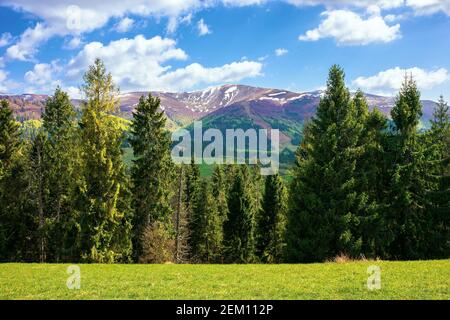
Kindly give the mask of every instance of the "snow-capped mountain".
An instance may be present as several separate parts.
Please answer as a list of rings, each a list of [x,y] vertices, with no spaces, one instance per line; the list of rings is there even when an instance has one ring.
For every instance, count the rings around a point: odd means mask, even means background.
[[[261,119],[269,118],[274,119],[281,118],[296,122],[303,121],[313,116],[320,100],[323,91],[297,93],[286,90],[254,87],[242,85],[226,85],[212,87],[199,91],[178,93],[164,92],[150,92],[161,99],[161,108],[176,126],[184,126],[195,120],[210,116],[224,116],[238,112],[241,116],[256,115]],[[47,95],[31,94],[24,94],[20,95],[0,95],[0,99],[8,99],[17,116],[21,119],[28,119],[39,118],[45,106]],[[131,118],[133,111],[141,96],[149,94],[146,92],[129,92],[120,95],[120,110],[119,115],[126,118]],[[367,94],[366,97],[371,108],[377,108],[388,116],[395,102],[395,98]],[[435,103],[431,101],[422,101],[424,108],[424,120],[431,119]],[[76,106],[80,105],[81,101],[74,98],[73,102]]]

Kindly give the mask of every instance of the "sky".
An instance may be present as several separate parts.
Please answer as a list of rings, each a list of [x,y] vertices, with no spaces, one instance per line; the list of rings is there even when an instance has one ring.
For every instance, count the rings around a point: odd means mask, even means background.
[[[0,92],[13,94],[30,93],[52,94],[58,84],[74,98],[80,97],[79,87],[87,67],[98,57],[102,59],[122,92],[152,90],[176,92],[197,90],[227,83],[233,83],[303,92],[321,89],[325,86],[329,67],[334,64],[342,65],[346,73],[346,81],[351,90],[361,89],[369,93],[394,96],[400,87],[405,74],[413,74],[424,99],[437,100],[440,94],[450,98],[450,0],[171,0],[115,0],[103,1],[81,0],[0,0]]]

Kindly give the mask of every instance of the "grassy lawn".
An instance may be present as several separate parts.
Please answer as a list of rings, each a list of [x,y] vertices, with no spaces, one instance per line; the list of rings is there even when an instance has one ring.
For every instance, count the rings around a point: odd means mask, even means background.
[[[68,276],[66,272],[68,265],[46,264],[0,264],[0,299],[450,299],[450,260],[434,261],[392,262],[371,261],[359,262],[292,265],[79,265],[81,269],[81,288],[77,290],[70,290],[65,286]],[[381,268],[381,290],[367,290],[367,267],[374,264]]]

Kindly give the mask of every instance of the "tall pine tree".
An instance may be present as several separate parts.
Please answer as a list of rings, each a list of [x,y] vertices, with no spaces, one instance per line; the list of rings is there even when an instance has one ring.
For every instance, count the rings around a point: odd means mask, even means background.
[[[281,262],[285,244],[285,231],[286,223],[287,201],[287,192],[282,179],[278,174],[274,175],[266,176],[264,195],[262,203],[262,209],[258,220],[257,237],[257,252],[262,262],[277,263]]]
[[[253,193],[254,189],[251,184],[249,167],[246,165],[240,165],[235,170],[232,184],[229,191],[228,200],[228,217],[224,227],[224,239],[225,261],[233,263],[250,263],[255,261],[255,244],[256,212],[255,202]]]
[[[121,148],[123,133],[118,121],[112,114],[117,109],[118,99],[118,91],[113,82],[111,74],[107,73],[102,61],[97,59],[84,76],[84,84],[82,88],[86,99],[82,107],[82,116],[80,124],[82,156],[82,182],[80,187],[79,214],[78,220],[80,232],[78,239],[79,248],[83,260],[93,262],[109,262],[128,261],[131,254],[131,213],[127,205],[127,179],[124,165],[122,159],[122,152]]]
[[[170,233],[173,229],[171,217],[173,212],[170,202],[172,195],[171,191],[174,183],[174,167],[170,155],[170,138],[165,128],[166,120],[164,113],[158,110],[160,106],[160,99],[150,95],[146,97],[141,97],[133,115],[130,143],[133,149],[134,157],[132,170],[134,215],[133,226],[134,251],[136,260],[142,253],[142,242],[143,231],[155,222],[160,223]]]
[[[344,72],[339,66],[333,66],[330,71],[325,96],[321,99],[316,115],[308,125],[306,130],[301,148],[297,154],[297,164],[291,190],[289,221],[287,232],[287,246],[286,257],[290,262],[309,261],[320,261],[340,254],[355,255],[360,252],[362,241],[357,231],[359,223],[360,208],[364,205],[365,197],[358,189],[357,172],[358,162],[364,149],[361,143],[361,135],[364,129],[364,124],[361,120],[360,112],[356,109],[344,82]]]

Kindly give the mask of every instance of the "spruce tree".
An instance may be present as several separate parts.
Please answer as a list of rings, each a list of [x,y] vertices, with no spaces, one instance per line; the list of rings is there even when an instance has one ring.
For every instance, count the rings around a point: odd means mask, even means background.
[[[200,251],[200,247],[203,243],[203,233],[202,208],[203,196],[201,186],[201,182],[199,166],[195,164],[193,158],[190,165],[186,166],[185,204],[188,212],[188,218],[189,240],[188,240],[190,252],[190,260],[194,262],[198,262],[202,260],[202,255]]]
[[[134,157],[132,170],[134,218],[133,223],[134,254],[136,259],[142,254],[142,232],[156,222],[160,223],[162,227],[171,232],[173,228],[171,219],[173,211],[170,202],[172,195],[172,189],[174,181],[174,168],[170,156],[170,138],[165,128],[166,118],[163,112],[158,110],[160,106],[160,99],[149,94],[147,97],[141,97],[133,115],[130,143],[133,149]]]
[[[450,232],[449,222],[450,202],[450,140],[448,139],[450,131],[450,117],[448,113],[449,109],[442,95],[434,111],[434,116],[431,122],[431,129],[427,137],[428,178],[433,184],[427,194],[428,202],[427,210],[429,216],[427,220],[427,258],[447,258],[450,254],[450,247],[448,243]]]
[[[122,152],[121,148],[123,133],[116,118],[110,114],[117,110],[118,98],[118,91],[113,82],[111,74],[107,73],[102,61],[97,59],[84,76],[84,84],[82,88],[86,99],[82,107],[82,117],[80,121],[82,173],[80,191],[78,226],[80,230],[78,242],[82,260],[93,262],[109,262],[128,261],[131,251],[130,231],[131,227],[131,213],[127,205],[127,179],[124,165],[122,161]]]
[[[250,178],[251,176],[247,165],[240,165],[235,170],[233,178],[233,182],[230,188],[228,198],[228,217],[224,227],[224,239],[225,261],[233,263],[250,263],[255,261],[255,243],[256,211],[253,190]]]
[[[387,257],[393,259],[413,259],[422,257],[426,250],[426,222],[428,218],[425,208],[426,204],[426,197],[425,192],[430,186],[430,181],[426,178],[427,174],[424,143],[418,132],[418,127],[422,113],[422,107],[420,99],[420,93],[414,80],[410,77],[406,77],[399,93],[394,107],[391,112],[395,130],[387,146],[388,154],[386,158],[390,165],[388,172],[390,179],[386,201],[387,206],[385,219],[385,236],[389,243],[386,248]]]
[[[344,82],[344,72],[339,66],[333,66],[330,71],[325,96],[321,99],[316,115],[308,125],[301,148],[297,154],[297,161],[291,191],[289,222],[287,232],[287,259],[292,262],[307,261],[319,261],[330,258],[339,254],[356,255],[361,251],[362,240],[357,231],[359,223],[360,208],[364,205],[365,197],[358,189],[357,173],[358,161],[364,151],[361,141],[361,135],[364,129],[364,124],[361,120]]]
[[[370,113],[367,102],[362,92],[358,91],[353,99],[357,114],[357,118],[364,126],[361,135],[359,143],[360,156],[357,162],[355,172],[355,176],[357,183],[357,188],[360,193],[361,199],[358,216],[359,223],[354,231],[362,241],[361,248],[361,254],[365,256],[374,258],[381,255],[383,246],[385,241],[382,232],[383,221],[382,214],[384,210],[383,203],[383,194],[385,191],[385,186],[383,166],[384,156],[383,144],[385,137],[385,131],[387,127],[387,119],[379,110],[375,108]]]
[[[76,140],[75,111],[68,94],[57,87],[53,96],[47,99],[45,109],[42,116],[43,122],[43,127],[48,137],[44,150],[46,158],[48,162],[46,174],[49,191],[46,201],[46,215],[49,226],[48,234],[49,238],[48,241],[50,258],[58,262],[62,260],[70,260],[74,258],[72,254],[74,238],[74,223],[75,213],[74,209],[75,203],[76,181],[78,177],[79,159],[79,149]]]
[[[0,101],[0,261],[22,261],[34,259],[36,250],[35,239],[32,230],[36,230],[36,226],[31,203],[26,191],[29,189],[28,166],[26,155],[26,147],[20,139],[19,124],[14,120],[13,113],[6,100]]]
[[[195,215],[196,220],[195,229],[191,231],[191,235],[195,235],[195,242],[193,242],[195,255],[195,261],[210,263],[220,261],[221,249],[222,249],[223,231],[222,218],[219,213],[216,200],[212,191],[210,182],[207,180],[202,180],[200,184],[199,192],[193,196],[198,198],[195,202],[197,203]]]
[[[264,194],[261,213],[260,213],[257,226],[257,252],[262,262],[275,263],[281,262],[285,244],[285,234],[287,203],[287,192],[282,179],[278,174],[274,175],[266,176]]]

